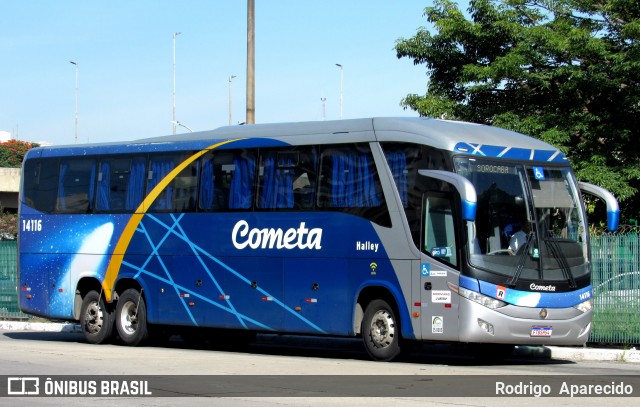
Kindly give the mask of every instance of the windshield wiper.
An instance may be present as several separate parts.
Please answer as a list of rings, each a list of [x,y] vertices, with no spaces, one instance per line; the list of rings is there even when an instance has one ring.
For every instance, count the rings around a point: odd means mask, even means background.
[[[563,275],[568,282],[571,289],[575,289],[577,286],[575,279],[573,276],[569,265],[564,254],[560,248],[557,242],[553,236],[552,232],[549,232],[549,236],[545,240],[554,258],[557,260],[560,267]]]
[[[510,287],[515,287],[520,276],[524,268],[524,266],[531,243],[533,240],[534,232],[532,229],[527,236],[527,239],[525,243],[522,247],[522,252],[518,256],[518,262],[516,266],[514,274],[511,278],[506,284]]]

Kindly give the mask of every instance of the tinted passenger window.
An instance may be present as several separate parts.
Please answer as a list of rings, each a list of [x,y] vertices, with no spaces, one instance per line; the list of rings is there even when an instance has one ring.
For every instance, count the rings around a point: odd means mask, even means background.
[[[145,171],[146,161],[144,157],[134,157],[132,158],[119,158],[105,159],[101,160],[98,176],[97,199],[96,206],[98,211],[123,212],[130,212],[135,210],[141,203],[143,196],[145,177]]]
[[[57,189],[59,165],[58,159],[34,159],[25,161],[23,172],[23,200],[25,204],[39,211],[47,213],[51,213],[55,211],[57,200]]]
[[[383,143],[382,146],[402,204],[411,232],[416,247],[420,248],[420,224],[423,194],[428,191],[448,191],[448,184],[426,177],[419,175],[418,171],[422,169],[445,170],[451,170],[451,165],[446,160],[445,156],[441,151],[424,145],[404,143]]]
[[[190,164],[175,177],[166,184],[165,178],[177,167],[190,157],[190,153],[177,155],[158,155],[149,157],[149,166],[148,170],[146,194],[149,195],[158,185],[161,189],[161,192],[153,202],[150,209],[152,211],[173,211],[178,212],[193,211],[195,208],[196,188],[198,165],[197,161]]]
[[[340,145],[323,148],[321,156],[320,185],[318,196],[318,207],[324,210],[335,210],[339,209],[345,212],[365,217],[381,225],[390,226],[390,218],[386,206],[376,166],[368,144],[360,145]]]
[[[276,150],[265,150],[261,151],[259,170],[259,182],[257,202],[257,207],[263,209],[312,209],[314,205],[314,193],[316,185],[316,170],[317,154],[315,148],[306,147],[296,149]]]
[[[256,164],[256,153],[252,151],[241,150],[210,152],[203,157],[199,191],[199,208],[205,210],[220,211],[246,209],[251,209],[254,195],[254,187]]]
[[[60,163],[59,172],[57,202],[56,208],[58,212],[65,213],[86,213],[92,211],[94,198],[96,173],[96,164],[95,160],[82,159],[78,160],[72,160]]]

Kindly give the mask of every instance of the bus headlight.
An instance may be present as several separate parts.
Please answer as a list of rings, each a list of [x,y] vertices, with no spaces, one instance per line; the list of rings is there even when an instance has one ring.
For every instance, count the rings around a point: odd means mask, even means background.
[[[584,313],[585,313],[591,310],[592,308],[592,300],[590,299],[581,303],[574,307],[577,309]]]
[[[472,301],[482,305],[491,309],[495,309],[503,307],[507,305],[507,303],[484,295],[477,292],[466,289],[462,287],[459,287],[458,291],[460,295]]]

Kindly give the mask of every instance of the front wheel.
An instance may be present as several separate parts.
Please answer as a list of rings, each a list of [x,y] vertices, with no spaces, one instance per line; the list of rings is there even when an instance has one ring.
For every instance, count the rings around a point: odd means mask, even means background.
[[[93,344],[99,344],[107,342],[112,336],[114,320],[112,310],[108,308],[104,299],[97,291],[93,290],[85,295],[82,302],[80,318],[80,323],[82,331],[87,342]]]
[[[141,293],[134,289],[127,289],[118,299],[116,310],[116,327],[120,338],[126,345],[137,346],[148,338],[148,332],[146,318],[146,305]]]
[[[385,361],[391,361],[400,354],[400,333],[399,328],[394,311],[384,300],[373,300],[367,307],[363,317],[361,333],[362,332],[365,347],[368,353],[374,360]]]

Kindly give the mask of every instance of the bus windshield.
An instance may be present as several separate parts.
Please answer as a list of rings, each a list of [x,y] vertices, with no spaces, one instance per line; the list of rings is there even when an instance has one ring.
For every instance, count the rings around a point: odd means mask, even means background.
[[[585,221],[575,180],[568,167],[556,167],[506,163],[495,160],[458,157],[455,162],[457,172],[466,177],[475,186],[478,198],[476,222],[468,222],[469,259],[472,266],[508,277],[507,281],[511,286],[528,281],[565,282],[575,289],[575,279],[588,274]]]

